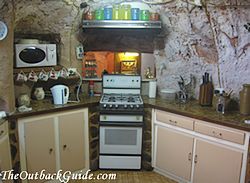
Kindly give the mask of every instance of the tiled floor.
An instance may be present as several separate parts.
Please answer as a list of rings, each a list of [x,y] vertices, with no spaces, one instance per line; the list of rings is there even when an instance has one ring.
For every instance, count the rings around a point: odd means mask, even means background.
[[[95,171],[89,172],[94,174],[95,180],[89,180],[79,181],[73,180],[69,182],[72,183],[76,183],[74,182],[80,183],[84,182],[95,183],[176,183],[176,182],[161,175],[154,172],[148,171],[102,171],[98,170],[100,171]],[[101,175],[101,174],[105,176],[110,173],[112,174],[116,174],[116,179],[114,180],[97,180],[97,178],[96,178],[98,174]]]

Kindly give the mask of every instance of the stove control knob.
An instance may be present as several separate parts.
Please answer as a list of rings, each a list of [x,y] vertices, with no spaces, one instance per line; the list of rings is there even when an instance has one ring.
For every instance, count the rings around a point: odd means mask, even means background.
[[[138,110],[140,106],[137,104],[136,107]]]
[[[108,106],[105,104],[103,104],[103,107],[106,108]]]
[[[118,105],[116,103],[115,108],[118,108]]]
[[[112,108],[112,104],[111,105],[110,103],[109,108]]]
[[[125,103],[124,108],[127,108],[127,105]]]
[[[133,108],[135,106],[131,105],[130,104],[130,108]]]

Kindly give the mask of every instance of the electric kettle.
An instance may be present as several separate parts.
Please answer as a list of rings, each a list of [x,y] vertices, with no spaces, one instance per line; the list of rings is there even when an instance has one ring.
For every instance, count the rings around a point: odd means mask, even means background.
[[[69,88],[67,86],[63,85],[56,85],[51,88],[50,89],[52,93],[53,99],[54,104],[57,105],[67,104],[69,96]]]

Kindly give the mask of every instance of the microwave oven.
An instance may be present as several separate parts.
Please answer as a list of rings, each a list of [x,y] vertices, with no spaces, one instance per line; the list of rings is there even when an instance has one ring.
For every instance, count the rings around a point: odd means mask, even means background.
[[[53,66],[57,65],[57,53],[56,44],[16,44],[15,47],[15,64],[16,68],[27,67],[38,67],[49,66]]]

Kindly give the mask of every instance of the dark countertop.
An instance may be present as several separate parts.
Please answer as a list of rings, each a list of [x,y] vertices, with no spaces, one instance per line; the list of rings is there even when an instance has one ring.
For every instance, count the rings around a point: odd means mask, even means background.
[[[218,124],[243,130],[248,131],[250,132],[250,125],[243,122],[246,120],[250,120],[250,115],[246,116],[239,113],[239,111],[230,111],[224,113],[226,114],[223,114],[216,112],[215,108],[211,107],[203,107],[198,104],[198,101],[194,100],[195,101],[190,101],[184,104],[173,102],[169,102],[165,100],[159,98],[153,99],[149,99],[147,96],[144,100],[145,106],[147,106],[161,110],[178,114],[185,116],[202,120]]]
[[[51,112],[56,112],[73,109],[88,107],[94,106],[94,107],[98,105],[99,103],[100,97],[82,97],[79,103],[75,103],[77,102],[72,103],[70,102],[64,105],[53,105],[52,100],[46,99],[40,101],[32,100],[31,103],[32,111],[26,112],[16,112],[13,114],[9,116],[9,119],[17,118],[21,118],[35,115],[53,113]]]
[[[216,112],[214,108],[210,107],[201,107],[197,101],[190,101],[186,104],[182,104],[174,102],[169,102],[165,100],[158,98],[154,99],[150,99],[147,97],[143,97],[144,102],[146,107],[156,108],[157,109],[178,114],[185,116],[194,118],[214,123],[243,130],[250,132],[250,125],[243,123],[246,119],[250,120],[250,115],[248,116],[240,115],[239,111],[233,111],[227,112],[223,115]],[[41,114],[47,114],[52,112],[56,112],[73,109],[88,107],[96,107],[99,103],[100,97],[83,97],[79,103],[69,103],[65,105],[59,105],[57,106],[53,105],[51,100],[31,101],[32,111],[23,113],[17,112],[9,116],[9,119],[21,118]]]

